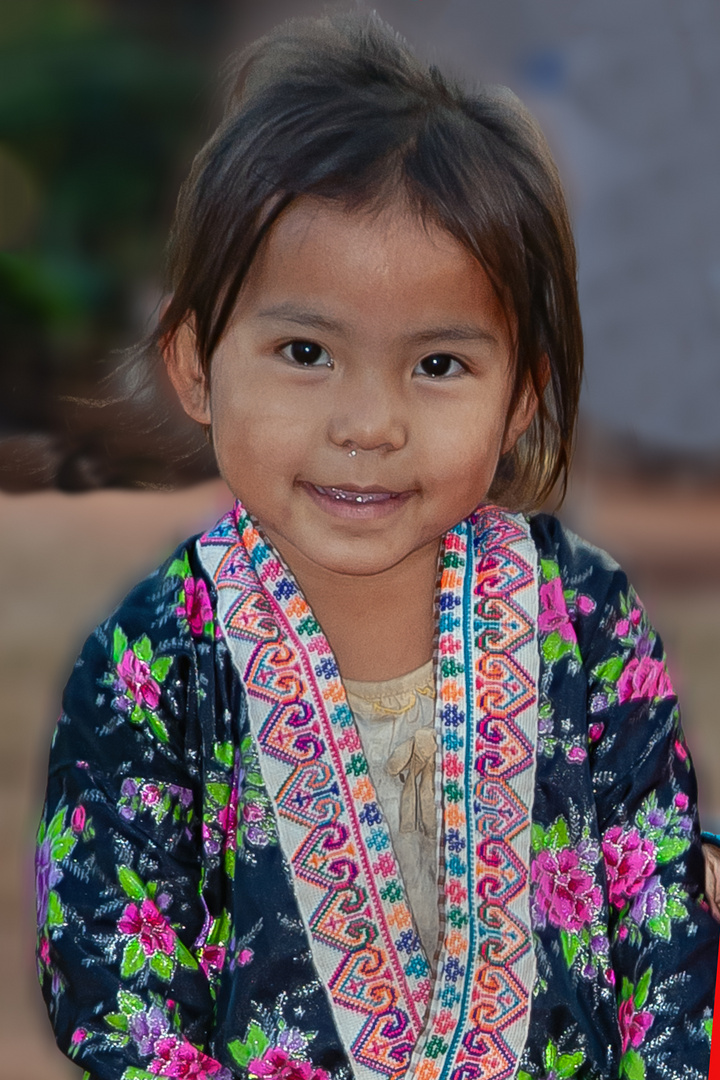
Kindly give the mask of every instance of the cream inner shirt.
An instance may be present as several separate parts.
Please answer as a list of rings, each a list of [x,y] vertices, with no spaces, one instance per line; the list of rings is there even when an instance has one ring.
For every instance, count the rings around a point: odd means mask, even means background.
[[[426,954],[433,968],[439,933],[437,819],[434,789],[435,758],[434,709],[435,688],[433,661],[399,678],[378,683],[344,680],[348,702],[355,718],[372,779],[390,832],[417,930]]]

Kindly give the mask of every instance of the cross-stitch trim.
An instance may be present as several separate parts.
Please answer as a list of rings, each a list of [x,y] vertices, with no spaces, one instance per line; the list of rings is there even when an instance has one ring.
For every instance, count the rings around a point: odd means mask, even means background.
[[[413,925],[400,874],[332,652],[290,574],[239,507],[237,533],[229,536],[227,520],[199,543],[200,558],[216,581],[220,617],[232,655],[246,687],[251,725],[259,746],[263,774],[276,808],[281,842],[290,859],[297,899],[312,941],[315,964],[334,1004],[336,1023],[359,1077],[404,1076],[429,1001],[429,968]]]
[[[539,655],[537,644],[537,556],[525,520],[487,506],[446,536],[439,603],[437,727],[442,753],[439,765],[443,800],[445,934],[429,1020],[414,1054],[410,1073],[421,1080],[480,1077],[496,1080],[513,1075],[527,1038],[531,990],[536,976],[529,907],[530,814],[534,790]],[[472,729],[468,721],[468,701],[471,705]]]

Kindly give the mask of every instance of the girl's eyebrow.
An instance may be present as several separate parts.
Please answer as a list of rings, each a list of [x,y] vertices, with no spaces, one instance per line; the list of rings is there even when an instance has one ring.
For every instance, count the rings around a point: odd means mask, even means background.
[[[434,326],[409,334],[406,339],[411,344],[424,344],[439,340],[463,342],[464,341],[481,341],[498,344],[498,337],[487,329],[475,324],[451,324]],[[341,334],[348,330],[343,323],[318,312],[297,307],[293,304],[283,303],[258,311],[257,317],[265,319],[282,319],[299,325]]]
[[[289,303],[282,303],[258,312],[256,317],[266,319],[280,319],[300,325],[336,333],[344,333],[346,329],[342,323],[318,312],[297,307]]]

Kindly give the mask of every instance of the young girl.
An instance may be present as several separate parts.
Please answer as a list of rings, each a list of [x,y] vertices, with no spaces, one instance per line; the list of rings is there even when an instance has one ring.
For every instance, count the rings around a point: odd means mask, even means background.
[[[173,242],[173,295],[150,345],[161,350],[185,411],[206,428],[236,506],[204,536],[187,542],[91,635],[68,686],[54,742],[38,858],[39,967],[60,1047],[99,1080],[161,1077],[396,1080],[707,1076],[718,928],[700,899],[702,868],[695,782],[660,642],[617,565],[545,515],[525,516],[566,475],[582,371],[573,245],[561,188],[544,140],[521,104],[505,89],[469,94],[418,62],[376,19],[335,16],[285,25],[249,50],[236,65],[226,119],[199,156],[181,196]]]

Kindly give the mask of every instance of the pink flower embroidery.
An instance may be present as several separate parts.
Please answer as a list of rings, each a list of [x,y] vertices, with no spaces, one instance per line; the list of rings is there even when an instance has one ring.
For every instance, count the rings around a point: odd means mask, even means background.
[[[600,722],[596,722],[590,725],[588,733],[590,742],[597,742],[601,737],[605,728],[604,724]]]
[[[152,676],[150,666],[144,661],[138,658],[131,649],[127,649],[120,660],[117,669],[121,689],[126,689],[131,696],[139,706],[155,709],[160,701],[160,686]]]
[[[71,1037],[71,1043],[74,1045],[78,1045],[82,1043],[87,1037],[87,1030],[81,1027],[74,1031]]]
[[[674,802],[676,806],[679,810],[684,811],[688,808],[689,803],[689,799],[687,795],[682,792],[678,792],[675,797]]]
[[[193,1080],[202,1080],[221,1075],[229,1075],[218,1062],[203,1053],[191,1044],[174,1036],[158,1039],[153,1046],[155,1056],[149,1067],[149,1071],[154,1074],[172,1078],[193,1078]]]
[[[199,960],[200,965],[206,976],[221,971],[225,961],[226,951],[225,947],[214,945],[207,945],[202,948]]]
[[[204,580],[187,577],[184,582],[184,589],[185,597],[184,604],[178,608],[178,613],[187,619],[191,631],[194,636],[202,636],[206,624],[212,621],[213,612],[207,587]]]
[[[649,700],[666,698],[672,696],[674,692],[670,680],[663,662],[645,657],[639,659],[635,657],[629,661],[618,679],[618,698],[621,703],[631,700]]]
[[[315,1068],[310,1062],[303,1062],[291,1059],[287,1051],[280,1048],[270,1048],[265,1053],[262,1059],[254,1059],[249,1062],[248,1067],[249,1075],[267,1080],[329,1080],[327,1072],[319,1068]]]
[[[175,947],[175,935],[170,925],[151,900],[146,898],[142,902],[139,908],[136,904],[129,904],[125,909],[118,923],[118,928],[122,934],[138,936],[143,949],[146,955],[150,956],[159,951],[169,955],[173,954]]]
[[[646,1034],[653,1022],[654,1017],[651,1013],[636,1010],[634,1001],[632,997],[620,1003],[618,1014],[618,1018],[622,1042],[622,1053],[626,1052],[629,1046],[636,1048],[642,1043]]]
[[[578,852],[570,848],[564,848],[557,851],[541,850],[532,864],[532,880],[535,886],[534,904],[542,926],[548,920],[552,925],[571,932],[577,932],[592,922],[600,908],[603,894],[591,874],[581,867]]]
[[[218,822],[225,835],[225,841],[226,847],[232,850],[236,849],[237,843],[238,809],[238,792],[236,788],[233,788],[229,802],[218,814]]]
[[[160,800],[160,791],[156,784],[144,784],[141,790],[141,800],[143,804],[150,807],[157,805]]]
[[[622,908],[626,901],[637,894],[655,870],[655,847],[651,842],[642,838],[636,828],[624,833],[620,826],[613,826],[605,833],[602,843],[602,848],[605,861],[608,881],[610,902],[618,908]]]
[[[571,623],[567,608],[560,578],[553,578],[551,581],[541,586],[539,592],[543,607],[539,615],[538,625],[541,631],[548,633],[554,631],[558,632],[563,639],[571,642],[575,640],[575,633]]]
[[[86,822],[86,813],[84,808],[82,805],[78,805],[73,812],[71,820],[71,827],[73,831],[80,834],[84,830]]]
[[[254,958],[254,951],[248,948],[243,948],[240,952],[237,959],[238,964],[241,968],[251,963]]]

